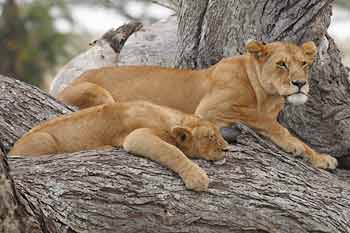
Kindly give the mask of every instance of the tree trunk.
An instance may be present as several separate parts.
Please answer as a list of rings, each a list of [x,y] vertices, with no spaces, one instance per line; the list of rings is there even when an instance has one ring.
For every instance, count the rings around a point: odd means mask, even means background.
[[[313,232],[345,233],[350,231],[350,185],[331,173],[310,167],[304,162],[296,159],[281,151],[271,143],[261,138],[248,128],[238,124],[235,129],[242,132],[238,138],[236,143],[227,154],[227,162],[221,166],[198,160],[197,163],[206,170],[210,178],[209,193],[197,193],[186,190],[180,178],[170,171],[151,161],[130,155],[119,149],[108,151],[90,151],[37,158],[23,157],[9,157],[9,163],[16,188],[22,198],[25,209],[30,209],[39,224],[43,222],[50,226],[49,232],[206,232]],[[1,145],[2,151],[8,151],[11,145],[19,134],[29,129],[33,124],[70,110],[38,90],[17,81],[2,77],[0,81],[0,85],[5,91],[1,92],[0,99],[5,101],[1,104],[0,119],[1,129],[11,129],[6,131],[1,130],[0,140],[6,142]]]

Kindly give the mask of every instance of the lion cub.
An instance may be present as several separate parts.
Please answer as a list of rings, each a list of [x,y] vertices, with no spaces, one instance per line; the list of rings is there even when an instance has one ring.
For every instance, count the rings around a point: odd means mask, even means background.
[[[215,125],[192,115],[185,114],[179,111],[146,102],[133,102],[117,103],[97,106],[56,118],[40,124],[32,129],[17,141],[9,153],[11,155],[41,155],[70,152],[116,146],[122,146],[126,151],[154,160],[176,172],[183,180],[187,188],[197,191],[207,191],[209,181],[205,171],[185,156],[202,158],[209,160],[222,160],[224,155],[223,151],[226,144]]]

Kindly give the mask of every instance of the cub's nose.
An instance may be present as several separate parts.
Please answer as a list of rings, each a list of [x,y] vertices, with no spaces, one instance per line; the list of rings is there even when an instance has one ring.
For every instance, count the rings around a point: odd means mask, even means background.
[[[293,80],[292,83],[293,85],[298,87],[300,90],[306,83],[306,81],[302,80]]]

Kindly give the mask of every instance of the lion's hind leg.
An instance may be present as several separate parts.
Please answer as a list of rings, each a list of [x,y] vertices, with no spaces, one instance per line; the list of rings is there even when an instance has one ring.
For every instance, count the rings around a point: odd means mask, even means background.
[[[57,99],[69,105],[77,106],[80,109],[82,109],[103,104],[107,104],[115,102],[110,92],[103,88],[93,83],[87,82],[80,82],[82,83],[73,84],[67,87],[62,91],[58,94]]]
[[[38,133],[33,133],[27,136],[25,136],[17,141],[9,153],[9,155],[31,155],[35,156],[53,154],[58,153],[58,146],[55,139],[49,134],[44,132],[36,132]]]
[[[196,191],[206,191],[208,187],[209,180],[206,173],[196,164],[190,160],[176,147],[162,140],[157,134],[154,130],[146,128],[141,128],[135,130],[128,135],[123,142],[123,146],[125,150],[129,152],[155,161],[177,173],[183,180],[187,188],[192,189]]]

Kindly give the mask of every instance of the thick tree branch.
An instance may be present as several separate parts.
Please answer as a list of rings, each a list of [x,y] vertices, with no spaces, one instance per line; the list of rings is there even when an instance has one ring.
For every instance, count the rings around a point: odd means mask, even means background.
[[[30,232],[34,233],[51,232],[55,232],[48,229],[54,229],[53,226],[48,227],[46,223],[46,218],[39,214],[37,216],[41,216],[42,222],[37,221],[36,217],[32,211],[33,211],[30,205],[26,207],[23,203],[25,203],[20,194],[16,190],[12,179],[9,174],[9,168],[5,156],[0,149],[0,221],[0,232],[5,233],[23,233]]]
[[[16,186],[35,206],[40,206],[46,216],[52,216],[58,229],[68,227],[77,232],[114,232],[118,229],[122,232],[188,232],[243,232],[249,230],[253,232],[349,232],[350,184],[341,181],[328,172],[311,168],[301,161],[294,159],[278,150],[270,144],[263,141],[252,132],[243,127],[244,133],[227,157],[227,163],[223,166],[216,166],[203,161],[197,161],[208,173],[211,179],[209,193],[196,193],[186,190],[180,179],[171,172],[148,160],[128,155],[123,151],[93,151],[68,155],[61,155],[38,159],[22,158],[10,159]]]
[[[19,81],[9,78],[0,75],[0,110],[1,114],[0,121],[0,146],[4,152],[8,152],[8,150],[17,139],[36,124],[41,121],[43,121],[58,115],[70,112],[72,111],[63,104],[58,103],[50,96],[44,93],[37,88],[25,84]],[[41,105],[44,101],[45,105]],[[43,106],[39,108],[36,106],[42,106]]]
[[[256,135],[253,131],[242,125],[238,125],[236,129],[242,132],[238,138],[237,142],[227,154],[227,162],[222,166],[214,165],[205,161],[197,161],[208,173],[211,180],[208,193],[197,193],[186,190],[180,178],[170,171],[151,161],[130,155],[122,150],[102,151],[91,151],[37,158],[10,157],[9,162],[16,187],[25,202],[26,209],[32,208],[38,222],[49,222],[51,227],[59,232],[116,232],[116,228],[121,232],[284,232],[348,232],[350,228],[350,184],[325,171],[312,168],[305,162],[292,158],[272,144]],[[6,141],[1,146],[1,150],[8,151],[12,143],[20,136],[18,132],[24,133],[35,123],[70,110],[36,89],[17,81],[2,77],[0,84],[6,92],[1,92],[0,97],[7,105],[0,110],[1,127],[10,129],[0,134],[0,141]]]

